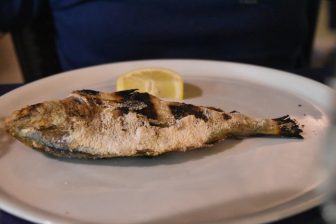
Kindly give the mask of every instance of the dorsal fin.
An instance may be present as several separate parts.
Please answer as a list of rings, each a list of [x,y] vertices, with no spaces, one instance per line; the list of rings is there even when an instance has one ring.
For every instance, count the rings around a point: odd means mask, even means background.
[[[100,92],[98,91],[88,89],[85,89],[81,90],[77,90],[72,92],[75,93],[82,95],[88,95],[95,96],[100,94]]]
[[[136,89],[129,89],[131,90],[126,90],[118,91],[114,93],[115,95],[125,99],[130,99],[133,94],[138,90]]]

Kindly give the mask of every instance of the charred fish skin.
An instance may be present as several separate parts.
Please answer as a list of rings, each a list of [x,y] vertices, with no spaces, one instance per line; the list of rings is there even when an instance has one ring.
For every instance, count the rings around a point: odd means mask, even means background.
[[[283,137],[291,137],[296,138],[303,139],[303,136],[300,134],[303,132],[296,121],[291,119],[289,115],[286,115],[281,117],[273,119],[277,124],[279,127],[280,131],[279,135]]]
[[[302,131],[296,121],[287,116],[273,119],[256,119],[234,111],[228,113],[218,108],[198,106],[184,103],[164,101],[147,93],[141,93],[135,90],[129,90],[111,93],[106,93],[93,90],[79,90],[74,92],[68,97],[61,100],[48,101],[28,106],[13,113],[5,121],[5,126],[8,132],[23,143],[35,149],[57,157],[93,159],[132,156],[154,156],[173,151],[185,151],[208,146],[225,139],[234,137],[267,136],[301,138]]]

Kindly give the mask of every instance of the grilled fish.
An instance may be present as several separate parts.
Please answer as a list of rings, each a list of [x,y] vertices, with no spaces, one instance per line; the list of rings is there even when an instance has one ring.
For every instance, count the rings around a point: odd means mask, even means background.
[[[104,158],[134,156],[154,156],[173,151],[186,151],[211,145],[226,138],[256,136],[278,136],[298,138],[302,138],[301,133],[302,131],[296,121],[287,116],[274,119],[256,119],[234,111],[228,113],[218,108],[199,106],[177,102],[168,102],[146,93],[141,93],[135,90],[130,90],[108,93],[91,90],[79,90],[73,92],[66,99],[52,101],[48,101],[28,106],[12,113],[5,121],[5,125],[7,132],[30,147],[54,156],[72,158]]]

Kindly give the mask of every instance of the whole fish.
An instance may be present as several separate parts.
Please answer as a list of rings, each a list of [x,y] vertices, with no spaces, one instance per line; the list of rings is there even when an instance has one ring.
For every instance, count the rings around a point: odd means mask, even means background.
[[[61,100],[48,101],[28,106],[12,113],[5,121],[5,129],[13,136],[30,147],[58,157],[79,158],[103,158],[133,156],[154,156],[173,151],[185,151],[211,145],[226,138],[238,138],[250,136],[277,136],[301,138],[302,131],[296,121],[287,116],[274,119],[256,119],[234,111],[228,113],[213,107],[196,106],[189,104],[165,101],[147,93],[141,93],[135,90],[130,90],[108,93],[91,90],[80,90],[74,92],[66,98]]]

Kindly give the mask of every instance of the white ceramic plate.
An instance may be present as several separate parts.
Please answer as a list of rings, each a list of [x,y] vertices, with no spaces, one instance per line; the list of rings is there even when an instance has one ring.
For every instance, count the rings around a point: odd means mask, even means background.
[[[0,100],[1,116],[7,115],[15,109],[44,100],[65,97],[73,90],[87,88],[104,91],[114,91],[116,78],[120,74],[137,68],[150,67],[163,67],[172,69],[182,74],[186,84],[187,102],[199,105],[215,106],[228,111],[236,110],[254,117],[277,117],[289,114],[304,125],[304,140],[293,139],[257,138],[224,141],[211,148],[184,153],[173,153],[154,158],[123,158],[95,161],[57,160],[30,149],[17,141],[1,146],[0,167],[0,208],[31,221],[47,223],[217,223],[256,223],[276,220],[309,208],[319,203],[320,196],[316,190],[322,181],[317,174],[321,140],[329,123],[328,111],[332,90],[322,84],[291,74],[261,67],[241,64],[210,61],[186,60],[153,60],[111,64],[77,70],[46,78],[22,87],[2,96]]]

